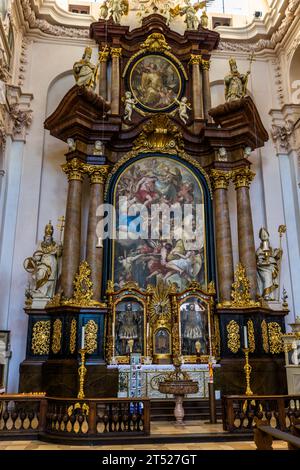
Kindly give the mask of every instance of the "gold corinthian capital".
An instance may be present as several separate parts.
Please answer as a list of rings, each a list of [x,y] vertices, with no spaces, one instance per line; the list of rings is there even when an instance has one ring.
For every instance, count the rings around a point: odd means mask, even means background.
[[[191,54],[190,61],[189,63],[193,65],[200,65],[202,61],[202,55],[198,54]]]
[[[87,165],[89,164],[85,165],[85,172],[89,175],[91,184],[104,184],[108,175],[109,171],[109,166],[105,165],[101,166],[93,165]]]
[[[230,182],[231,176],[231,172],[221,171],[223,170],[212,169],[210,172],[210,180],[214,191],[218,189],[223,189],[227,190]]]
[[[243,187],[250,188],[251,183],[253,180],[256,174],[251,170],[247,167],[242,167],[232,172],[232,180],[235,186],[235,189],[241,188]]]
[[[204,59],[202,61],[202,66],[203,70],[208,70],[206,71],[210,70],[210,60]]]
[[[84,165],[79,159],[75,158],[62,165],[62,167],[63,171],[67,174],[68,178],[69,181],[74,180],[82,181],[85,172],[84,167]]]
[[[120,58],[122,54],[122,48],[111,48],[111,54],[112,58]]]

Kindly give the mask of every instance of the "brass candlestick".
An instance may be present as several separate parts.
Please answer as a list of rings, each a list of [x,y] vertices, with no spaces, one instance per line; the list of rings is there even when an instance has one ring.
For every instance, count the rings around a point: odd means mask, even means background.
[[[79,378],[79,383],[80,383],[79,387],[79,391],[77,397],[79,399],[83,399],[85,398],[84,389],[85,375],[86,377],[87,370],[85,366],[85,357],[87,350],[84,348],[83,348],[79,350],[79,352],[81,356],[81,364],[78,370]]]
[[[250,378],[252,370],[252,366],[249,363],[249,355],[250,349],[248,348],[244,348],[243,351],[245,355],[245,364],[244,368],[246,379],[246,390],[245,394],[248,396],[254,395],[253,394],[253,393],[250,386]]]

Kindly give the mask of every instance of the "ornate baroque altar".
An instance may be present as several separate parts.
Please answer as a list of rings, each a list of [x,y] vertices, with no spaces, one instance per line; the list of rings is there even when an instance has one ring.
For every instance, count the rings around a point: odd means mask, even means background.
[[[214,359],[220,363],[216,373],[217,388],[225,393],[242,393],[244,389],[242,332],[246,325],[250,349],[255,393],[284,392],[284,374],[282,349],[285,309],[272,310],[266,302],[257,299],[256,256],[249,189],[254,176],[247,154],[263,145],[269,139],[253,101],[247,94],[247,77],[238,74],[235,61],[230,60],[231,74],[226,79],[226,102],[212,110],[209,74],[212,51],[218,47],[219,34],[200,25],[188,28],[183,36],[171,29],[164,16],[155,13],[143,18],[141,27],[132,30],[111,20],[100,20],[90,26],[90,36],[100,49],[97,67],[91,63],[92,49],[86,48],[83,58],[74,65],[75,84],[63,98],[54,113],[45,120],[45,128],[55,137],[67,143],[66,162],[61,166],[68,179],[68,188],[61,267],[55,290],[44,307],[36,308],[34,293],[29,292],[25,311],[29,318],[26,359],[21,366],[20,391],[44,391],[53,396],[76,396],[78,389],[78,365],[80,345],[86,349],[87,369],[85,390],[88,397],[118,396],[119,371],[115,363],[126,369],[131,351],[140,354],[145,368],[170,367],[175,357],[197,370]],[[234,275],[228,193],[230,183],[236,190],[240,266]],[[83,181],[89,178],[90,188],[86,247],[81,245]],[[158,204],[163,205],[165,211],[157,223],[150,227],[149,210]],[[193,209],[184,217],[188,222],[180,236],[177,211],[187,206]],[[203,371],[202,396],[207,396],[205,374]],[[168,217],[172,234],[166,230]],[[137,206],[140,212],[133,213],[132,208]],[[48,238],[54,234],[48,226]]]

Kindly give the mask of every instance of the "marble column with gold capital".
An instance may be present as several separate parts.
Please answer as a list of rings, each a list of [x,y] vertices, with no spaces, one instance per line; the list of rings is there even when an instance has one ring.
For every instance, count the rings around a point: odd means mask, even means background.
[[[98,220],[97,217],[97,208],[103,204],[104,194],[104,185],[110,168],[107,166],[85,165],[85,171],[89,174],[91,187],[88,222],[87,241],[87,249],[86,258],[91,270],[91,279],[93,283],[94,300],[100,300],[101,296],[103,261],[103,246],[99,241],[96,233]]]
[[[215,221],[217,269],[218,273],[218,281],[219,301],[230,301],[231,295],[232,285],[234,278],[232,243],[230,220],[228,201],[228,188],[231,176],[231,172],[227,172],[220,170],[213,169],[210,173],[210,179],[212,183],[212,187],[214,192],[214,205]]]
[[[255,176],[255,173],[251,171],[249,167],[242,167],[232,172],[232,179],[235,186],[237,197],[237,216],[238,228],[239,250],[239,258],[244,267],[245,267],[247,276],[251,284],[250,293],[252,299],[255,299],[257,294],[257,276],[256,257],[254,236],[252,216],[250,197],[250,191],[249,191],[251,183]]]
[[[193,88],[193,101],[194,119],[204,119],[203,104],[203,96],[201,74],[200,66],[202,61],[202,56],[198,54],[192,54],[190,59],[190,63],[192,66]]]
[[[111,84],[111,111],[112,115],[120,113],[120,60],[122,53],[122,48],[111,48],[112,63]]]
[[[106,101],[107,99],[107,63],[109,56],[109,49],[106,47],[99,52],[100,71],[99,84],[99,93]]]
[[[78,158],[74,158],[62,166],[63,171],[67,174],[69,183],[68,190],[66,213],[64,237],[64,242],[62,262],[61,286],[64,298],[71,298],[73,293],[73,282],[80,263],[81,237],[81,217],[82,195],[82,184],[84,173],[84,165]]]
[[[211,118],[208,113],[212,106],[211,101],[210,79],[209,76],[210,64],[210,60],[202,59],[202,63],[203,85],[203,91],[204,113],[204,118],[211,122]]]

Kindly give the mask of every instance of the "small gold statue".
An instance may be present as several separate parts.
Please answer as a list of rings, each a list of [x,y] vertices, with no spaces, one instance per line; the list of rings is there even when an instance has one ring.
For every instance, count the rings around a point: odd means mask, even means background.
[[[95,89],[96,85],[97,77],[98,67],[91,62],[92,50],[90,47],[86,47],[83,56],[81,60],[76,62],[73,67],[73,72],[77,86],[85,86],[89,88]]]
[[[235,58],[231,58],[229,61],[231,73],[225,77],[225,97],[227,102],[238,100],[246,96],[247,92],[247,88],[248,80],[250,74],[250,70],[245,74],[240,74],[238,70],[236,60]]]

